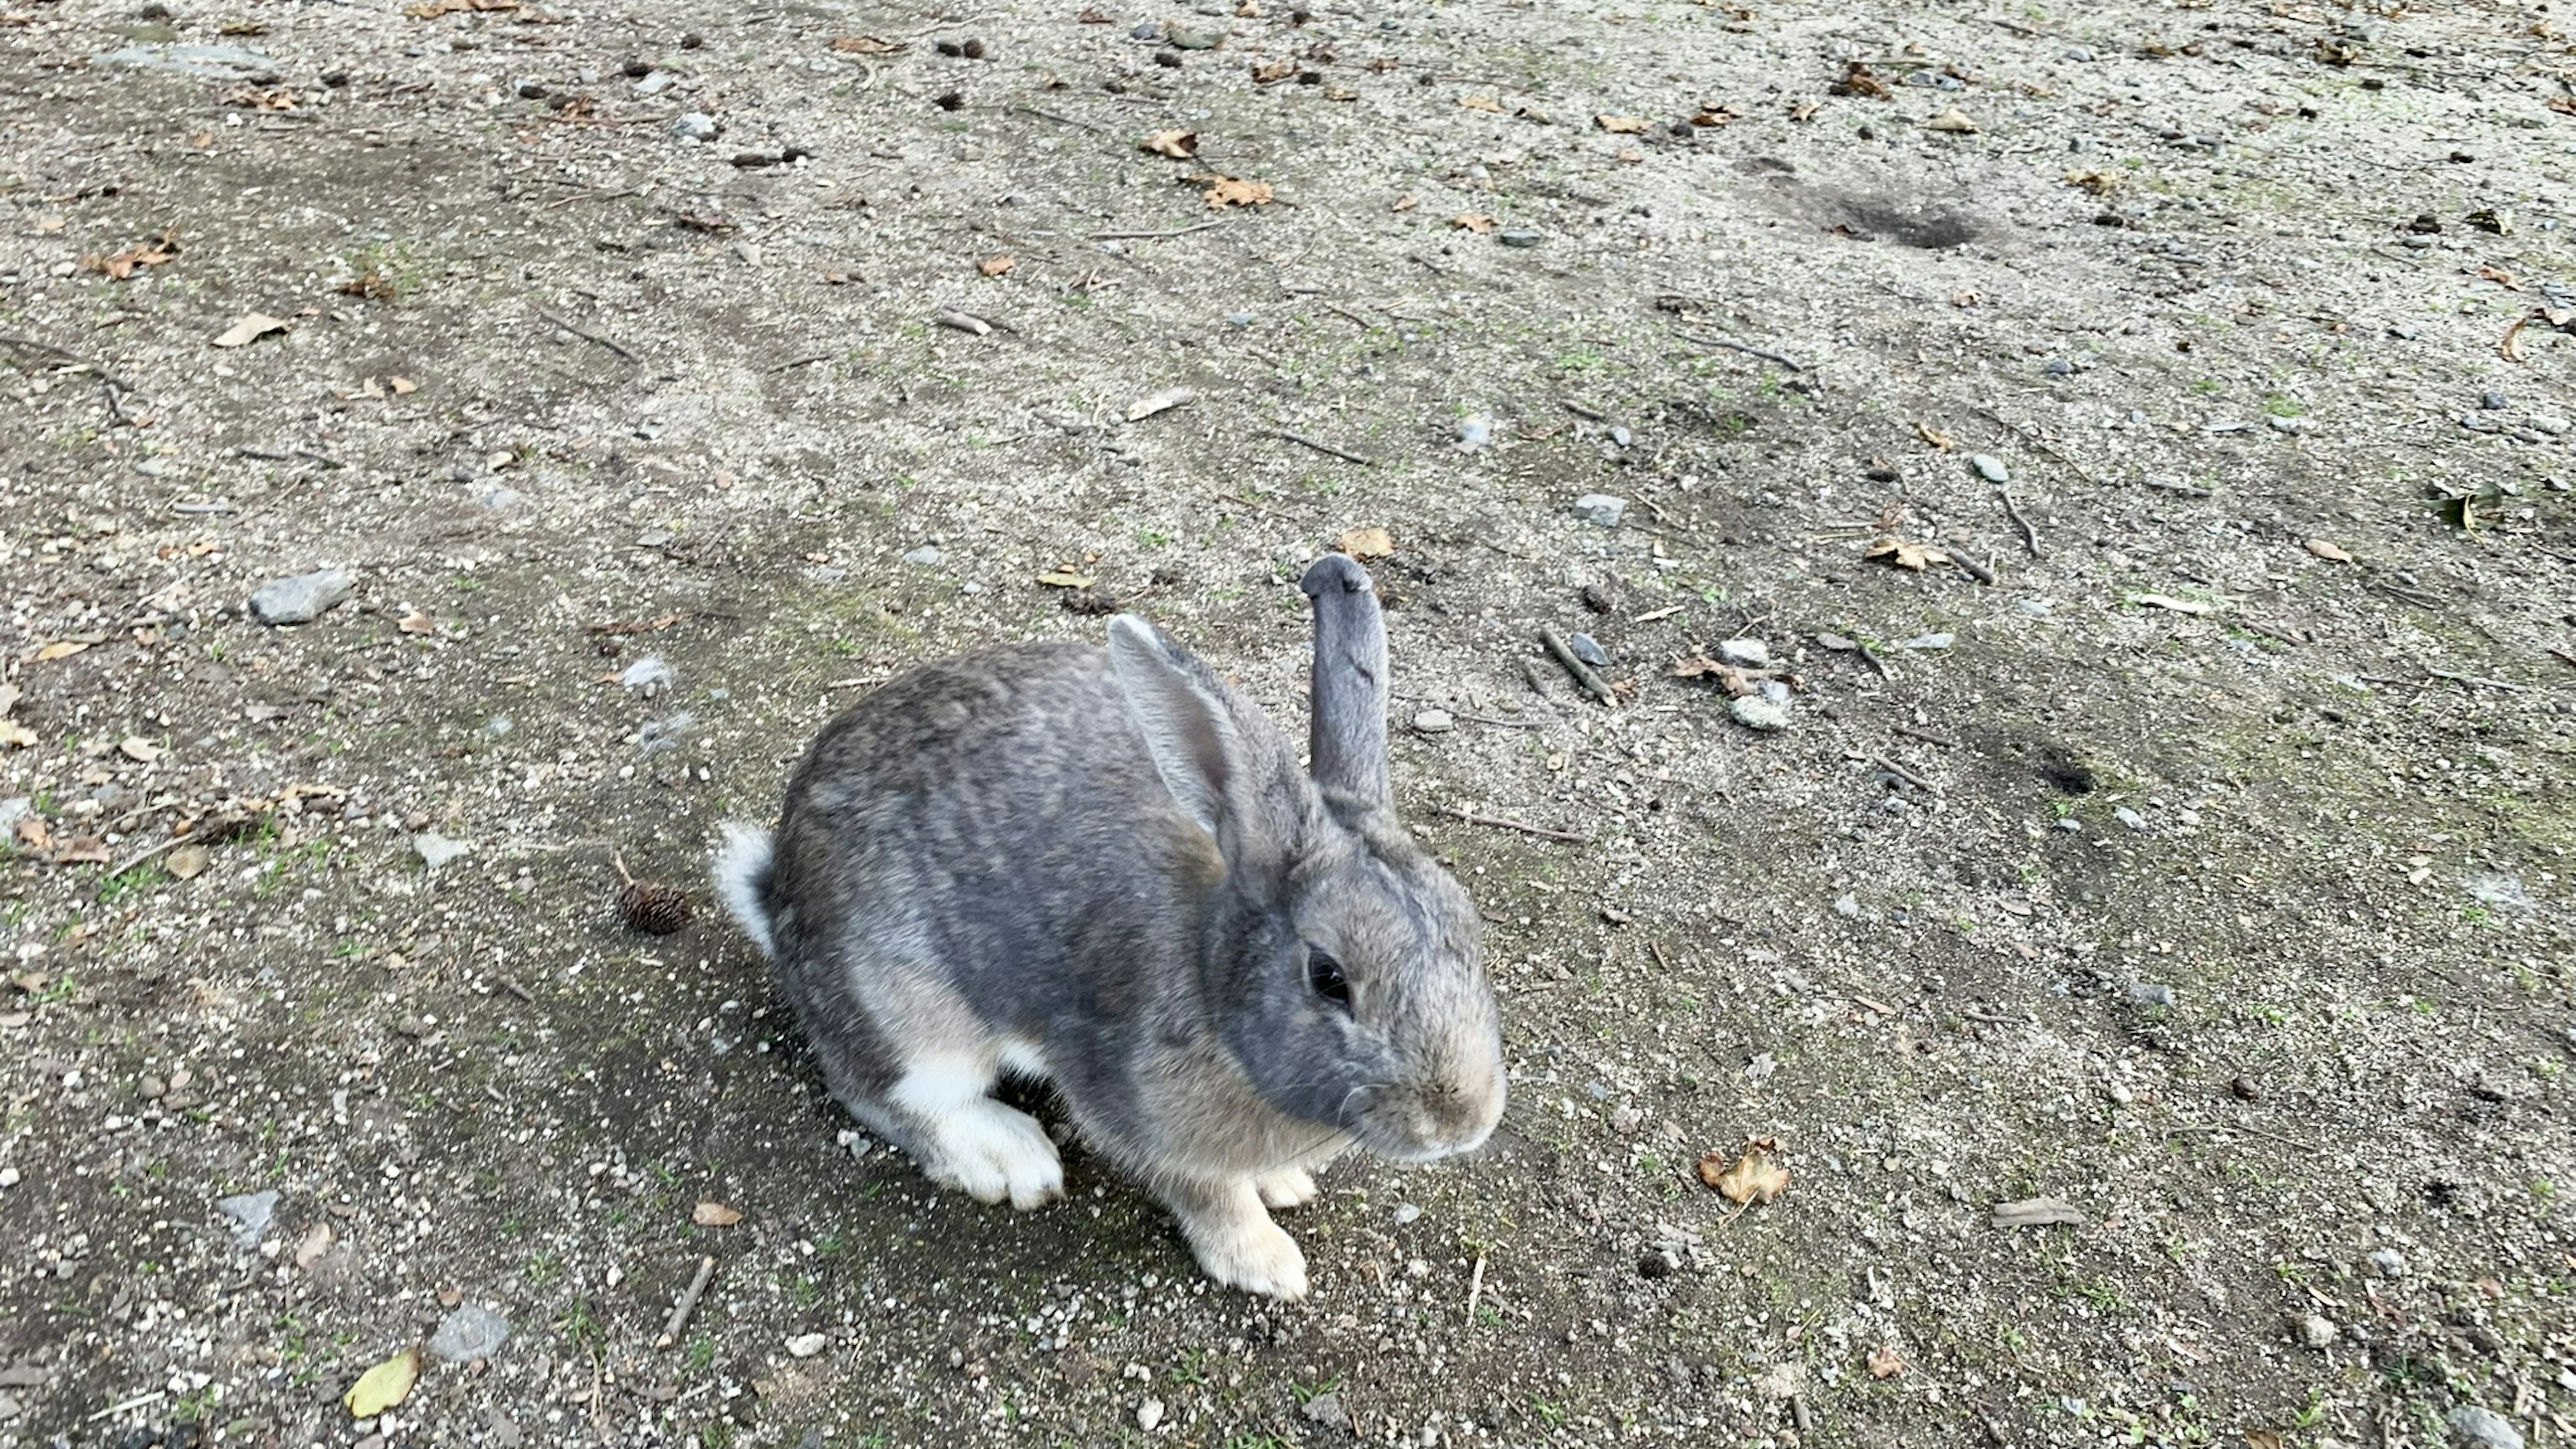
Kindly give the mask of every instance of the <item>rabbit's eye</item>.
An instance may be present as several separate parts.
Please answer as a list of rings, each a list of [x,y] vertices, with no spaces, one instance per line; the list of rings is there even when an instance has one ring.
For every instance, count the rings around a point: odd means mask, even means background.
[[[1350,1007],[1350,989],[1341,964],[1327,952],[1310,946],[1308,950],[1307,977],[1310,988],[1319,996],[1346,1009]]]

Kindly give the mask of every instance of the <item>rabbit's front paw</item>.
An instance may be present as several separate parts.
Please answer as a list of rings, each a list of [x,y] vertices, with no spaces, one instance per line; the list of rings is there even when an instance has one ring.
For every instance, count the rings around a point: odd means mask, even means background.
[[[924,1164],[929,1176],[989,1204],[1008,1200],[1014,1208],[1027,1212],[1064,1195],[1063,1172],[1058,1150],[1038,1122],[1026,1114],[985,1097],[961,1105],[931,1125],[937,1160]]]
[[[1259,1295],[1292,1301],[1304,1298],[1308,1291],[1305,1258],[1293,1238],[1264,1215],[1254,1213],[1197,1238],[1194,1244],[1202,1271],[1220,1283]]]
[[[1286,1168],[1254,1178],[1254,1186],[1263,1204],[1270,1209],[1291,1209],[1303,1206],[1316,1198],[1319,1190],[1311,1175],[1302,1168]]]

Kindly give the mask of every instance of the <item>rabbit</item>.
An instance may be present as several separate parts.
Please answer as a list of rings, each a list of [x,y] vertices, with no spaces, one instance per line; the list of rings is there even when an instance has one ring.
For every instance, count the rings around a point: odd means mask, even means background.
[[[1303,573],[1315,620],[1309,769],[1264,714],[1153,625],[1131,614],[1112,619],[1105,648],[1043,643],[998,647],[909,671],[829,723],[792,775],[775,835],[733,824],[713,866],[719,896],[774,967],[833,1096],[859,1121],[909,1154],[930,1178],[986,1202],[1033,1210],[1064,1193],[1058,1148],[1036,1120],[989,1095],[1001,1074],[1051,1081],[1083,1138],[1168,1205],[1207,1276],[1253,1294],[1296,1300],[1309,1288],[1303,1252],[1268,1214],[1315,1198],[1314,1171],[1354,1144],[1397,1162],[1427,1162],[1477,1149],[1500,1121],[1507,1093],[1497,1010],[1482,960],[1481,919],[1463,888],[1416,843],[1393,812],[1387,776],[1385,624],[1367,571],[1334,553]]]

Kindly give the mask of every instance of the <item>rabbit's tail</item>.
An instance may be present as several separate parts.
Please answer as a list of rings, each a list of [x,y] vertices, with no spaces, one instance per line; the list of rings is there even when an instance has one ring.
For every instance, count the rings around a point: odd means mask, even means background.
[[[712,873],[717,894],[744,931],[765,955],[775,955],[768,896],[772,876],[773,846],[769,831],[739,823],[726,823],[723,841],[713,860]]]

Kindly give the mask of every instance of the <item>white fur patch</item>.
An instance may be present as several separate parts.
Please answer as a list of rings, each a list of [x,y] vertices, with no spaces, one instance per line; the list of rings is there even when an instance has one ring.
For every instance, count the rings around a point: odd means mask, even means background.
[[[1042,1046],[1032,1039],[1007,1035],[999,1041],[1000,1063],[1003,1069],[1017,1076],[1040,1081],[1048,1079],[1050,1074]]]
[[[1306,1205],[1317,1197],[1319,1190],[1312,1176],[1305,1169],[1291,1167],[1263,1174],[1254,1179],[1254,1186],[1263,1204],[1270,1209],[1292,1209]]]
[[[717,894],[743,930],[766,956],[775,956],[771,920],[760,891],[772,866],[773,848],[770,832],[748,825],[730,821],[723,827],[723,842],[713,859],[711,872]]]
[[[1025,1212],[1064,1195],[1060,1154],[1038,1121],[985,1095],[996,1078],[992,1055],[938,1054],[915,1060],[887,1093],[893,1104],[923,1121],[926,1136],[924,1170],[934,1179],[988,1203],[1008,1202]]]
[[[1244,1182],[1238,1202],[1184,1221],[1183,1227],[1203,1271],[1218,1282],[1253,1294],[1292,1301],[1304,1298],[1309,1290],[1304,1256],[1292,1237],[1270,1220],[1250,1182]]]

